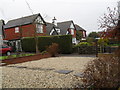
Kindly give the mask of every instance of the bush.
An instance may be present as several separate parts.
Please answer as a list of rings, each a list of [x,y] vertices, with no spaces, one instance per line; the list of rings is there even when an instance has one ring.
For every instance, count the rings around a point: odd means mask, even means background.
[[[47,48],[47,52],[53,56],[51,57],[55,57],[55,56],[58,52],[59,45],[55,43],[51,43],[53,44],[51,45]]]
[[[74,46],[73,45],[73,50],[76,51],[78,50],[78,53],[81,54],[95,54],[96,52],[96,47],[92,46],[91,45],[90,43],[86,42],[82,42],[78,44]]]
[[[38,48],[40,52],[44,51],[53,43],[57,43],[59,45],[59,49],[60,53],[66,54],[71,53],[72,53],[72,36],[70,35],[58,35],[54,36],[42,36],[38,37]],[[22,47],[23,51],[30,52],[36,51],[35,50],[35,42],[34,38],[23,38],[22,41]]]
[[[119,67],[119,58],[117,57],[105,57],[103,58],[98,58],[90,62],[87,66],[83,74],[84,75],[82,80],[84,83],[84,87],[86,88],[90,87],[88,88],[94,88],[92,87],[97,88],[116,88],[118,87],[120,83],[119,84],[120,80],[119,75],[120,74]]]
[[[82,42],[78,43],[78,44],[73,46],[73,48],[76,48],[82,46],[91,46],[91,44],[87,42]]]
[[[78,53],[81,54],[95,54],[96,52],[96,47],[92,46],[81,46],[77,49],[79,50]]]

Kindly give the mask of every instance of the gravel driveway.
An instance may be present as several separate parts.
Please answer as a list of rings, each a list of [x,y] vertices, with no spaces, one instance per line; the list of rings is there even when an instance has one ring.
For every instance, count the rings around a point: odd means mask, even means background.
[[[94,57],[76,57],[78,56],[70,57],[63,56],[61,57],[49,58],[36,61],[33,61],[24,63],[9,65],[8,66],[0,67],[0,69],[2,68],[2,87],[5,88],[69,88],[80,87],[78,86],[82,83],[80,78],[75,76],[74,75],[74,74],[82,72],[85,67],[86,64],[90,61],[94,59]],[[72,70],[74,71],[68,74],[62,74],[55,72],[57,70]]]

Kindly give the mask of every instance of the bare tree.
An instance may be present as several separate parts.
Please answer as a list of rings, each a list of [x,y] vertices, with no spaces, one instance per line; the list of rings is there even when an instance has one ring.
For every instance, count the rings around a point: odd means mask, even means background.
[[[99,25],[99,29],[108,30],[114,29],[116,27],[118,23],[119,17],[118,8],[114,8],[112,9],[109,7],[107,7],[107,13],[103,13],[105,14],[101,17],[100,18],[98,21]]]

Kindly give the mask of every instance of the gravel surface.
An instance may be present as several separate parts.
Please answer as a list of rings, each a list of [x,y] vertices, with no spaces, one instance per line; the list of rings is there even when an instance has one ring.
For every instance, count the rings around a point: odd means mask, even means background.
[[[86,64],[90,61],[94,59],[94,57],[67,57],[63,56],[61,57],[50,58],[44,59],[40,59],[42,60],[28,62],[17,64],[7,65],[9,66],[0,67],[0,69],[2,68],[2,87],[5,88],[70,88],[79,87],[82,83],[80,78],[73,75],[79,73],[81,73],[84,69]],[[74,71],[68,74],[60,74],[54,71],[56,71],[57,70],[72,70]],[[1,81],[1,77],[0,79]]]

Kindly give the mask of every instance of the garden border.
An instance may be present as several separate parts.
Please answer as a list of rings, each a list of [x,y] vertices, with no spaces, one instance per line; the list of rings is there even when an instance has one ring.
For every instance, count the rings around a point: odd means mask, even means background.
[[[30,56],[27,56],[15,58],[7,59],[2,60],[1,64],[2,63],[4,63],[0,66],[5,66],[10,64],[14,64],[26,62],[31,61],[39,60],[44,58],[48,58],[52,56],[48,53],[44,54],[38,54]]]

